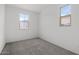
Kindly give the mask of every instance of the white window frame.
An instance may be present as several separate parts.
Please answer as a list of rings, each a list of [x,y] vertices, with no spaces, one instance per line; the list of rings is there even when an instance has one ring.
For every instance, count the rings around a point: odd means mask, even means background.
[[[70,6],[71,8],[71,5],[65,5],[62,7],[60,7],[60,26],[71,26],[71,18],[71,14],[65,15],[66,16],[61,16],[61,9],[67,6]],[[63,23],[62,25],[63,20],[61,19],[65,17],[69,17],[70,19],[68,20],[69,22],[69,24],[68,24]],[[70,9],[70,11],[71,11],[71,10]],[[65,19],[65,21],[66,21],[66,20]]]
[[[19,27],[21,30],[25,30],[28,29],[29,25],[29,15],[22,13],[20,13],[19,16]],[[22,17],[22,18],[21,19],[21,17]],[[21,24],[22,23],[24,24]],[[24,27],[23,28],[23,26],[24,26]]]

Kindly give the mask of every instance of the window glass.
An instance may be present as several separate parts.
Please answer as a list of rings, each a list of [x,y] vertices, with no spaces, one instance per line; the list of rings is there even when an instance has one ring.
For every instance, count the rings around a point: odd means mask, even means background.
[[[20,20],[20,29],[27,29],[28,25],[29,15],[21,14],[19,14]]]
[[[61,10],[60,21],[61,21],[60,24],[63,25],[71,25],[71,6],[70,5],[66,5],[62,7],[61,6]]]
[[[61,16],[64,16],[72,14],[71,13],[71,6],[69,5],[67,5],[61,8]]]

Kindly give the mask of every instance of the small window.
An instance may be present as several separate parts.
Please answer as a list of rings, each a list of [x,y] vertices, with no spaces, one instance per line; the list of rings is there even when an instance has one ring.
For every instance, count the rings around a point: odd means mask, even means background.
[[[23,14],[19,14],[20,25],[20,29],[27,29],[28,27],[28,25],[29,15]]]
[[[63,26],[70,26],[71,24],[71,6],[70,5],[66,5],[62,7],[61,7],[60,11],[61,9],[60,13],[61,11],[60,18],[60,25]]]

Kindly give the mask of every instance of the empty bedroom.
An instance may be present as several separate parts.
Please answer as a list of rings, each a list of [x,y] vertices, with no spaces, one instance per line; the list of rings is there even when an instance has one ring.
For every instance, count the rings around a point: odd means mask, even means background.
[[[0,55],[78,55],[79,53],[79,32],[78,34],[79,28],[79,15],[78,17],[79,13],[78,11],[79,9],[79,4],[0,4]]]

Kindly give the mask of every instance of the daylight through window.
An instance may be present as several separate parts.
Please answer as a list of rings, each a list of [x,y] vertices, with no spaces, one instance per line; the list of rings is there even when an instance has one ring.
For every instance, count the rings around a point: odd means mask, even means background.
[[[61,9],[60,20],[60,25],[64,26],[63,25],[69,26],[70,24],[71,26],[71,6],[70,5],[66,5],[62,7],[61,7],[60,11]]]
[[[19,19],[20,17],[19,21],[20,19],[20,29],[27,29],[28,27],[28,25],[29,15],[23,14],[19,14]]]

